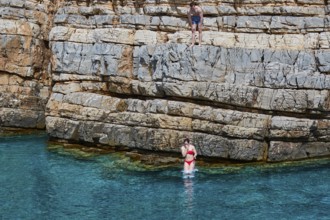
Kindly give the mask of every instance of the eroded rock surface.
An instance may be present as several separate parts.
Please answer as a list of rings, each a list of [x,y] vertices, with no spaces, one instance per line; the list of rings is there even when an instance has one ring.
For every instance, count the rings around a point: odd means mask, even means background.
[[[45,0],[43,4],[38,1],[0,0],[0,40],[1,44],[0,51],[0,127],[32,128],[45,129],[45,107],[50,95],[51,85],[51,77],[50,64],[51,52],[48,45],[48,37],[52,24],[52,4]]]
[[[200,155],[225,159],[248,161],[274,161],[291,160],[330,155],[330,26],[329,21],[330,2],[318,0],[295,0],[201,1],[205,16],[202,47],[189,48],[190,36],[186,15],[188,1],[109,1],[105,0],[83,1],[2,1],[1,22],[2,49],[0,85],[2,102],[0,102],[0,126],[45,127],[52,138],[83,143],[177,153],[184,137],[190,137],[197,148]],[[24,116],[25,120],[17,120]]]

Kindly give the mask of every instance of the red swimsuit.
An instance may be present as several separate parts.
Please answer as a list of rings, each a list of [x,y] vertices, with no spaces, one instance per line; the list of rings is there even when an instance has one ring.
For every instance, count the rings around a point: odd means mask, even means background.
[[[185,162],[189,165],[195,160],[193,159],[189,161],[185,160]],[[194,151],[191,150],[186,153],[189,154],[194,155],[195,154]]]

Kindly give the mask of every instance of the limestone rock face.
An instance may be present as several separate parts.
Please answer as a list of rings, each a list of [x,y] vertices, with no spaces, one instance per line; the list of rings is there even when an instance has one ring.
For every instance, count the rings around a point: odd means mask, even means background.
[[[52,5],[46,0],[43,5],[38,1],[0,0],[0,40],[1,44],[0,51],[0,127],[16,127],[45,129],[45,107],[50,95],[51,76],[50,65],[51,52],[48,45],[48,37],[52,22],[52,18],[49,14],[52,10]]]
[[[190,137],[200,155],[225,159],[245,161],[283,161],[330,155],[330,43],[329,2],[321,0],[296,0],[200,1],[204,12],[204,22],[202,46],[189,47],[191,36],[187,19],[188,1],[151,0],[143,1],[45,1],[41,3],[25,1],[0,1],[7,9],[2,11],[0,30],[4,39],[2,45],[3,73],[0,77],[1,98],[0,107],[0,126],[45,127],[51,138],[97,145],[178,153],[184,137]],[[25,12],[8,13],[20,9]],[[20,19],[20,15],[25,18],[24,23]],[[26,114],[25,120],[18,118]],[[50,96],[48,90],[51,84]]]

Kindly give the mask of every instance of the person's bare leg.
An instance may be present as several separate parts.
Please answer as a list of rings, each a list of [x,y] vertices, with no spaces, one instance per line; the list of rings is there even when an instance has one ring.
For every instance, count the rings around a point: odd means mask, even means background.
[[[195,165],[195,162],[192,162],[189,166],[189,173],[193,173]]]
[[[191,169],[189,170],[191,173],[194,172],[195,166],[195,161],[191,163],[189,168]]]
[[[194,46],[195,42],[195,38],[196,24],[192,24],[191,30],[192,32],[191,46],[190,47]]]
[[[184,163],[184,172],[185,174],[189,173],[189,164],[185,162]]]
[[[199,38],[199,46],[201,46],[202,40],[202,24],[198,24]]]

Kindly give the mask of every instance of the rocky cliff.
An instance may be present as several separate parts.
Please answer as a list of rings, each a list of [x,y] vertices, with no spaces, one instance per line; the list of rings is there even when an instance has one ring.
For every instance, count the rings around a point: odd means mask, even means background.
[[[52,9],[46,4],[38,4],[32,1],[4,0],[0,0],[0,97],[0,127],[45,128],[45,106],[49,98],[51,87],[51,71],[49,68],[51,52],[48,46],[48,36],[52,26],[52,18],[48,15]]]
[[[0,34],[1,40],[0,69],[0,127],[45,128],[52,138],[106,147],[110,146],[166,152],[177,152],[184,137],[190,137],[201,155],[232,160],[255,161],[274,161],[293,160],[330,155],[330,0],[238,0],[200,1],[205,16],[202,46],[188,47],[191,36],[186,16],[189,1],[157,0],[120,1],[116,0],[73,1],[49,0],[38,1],[0,0]]]

